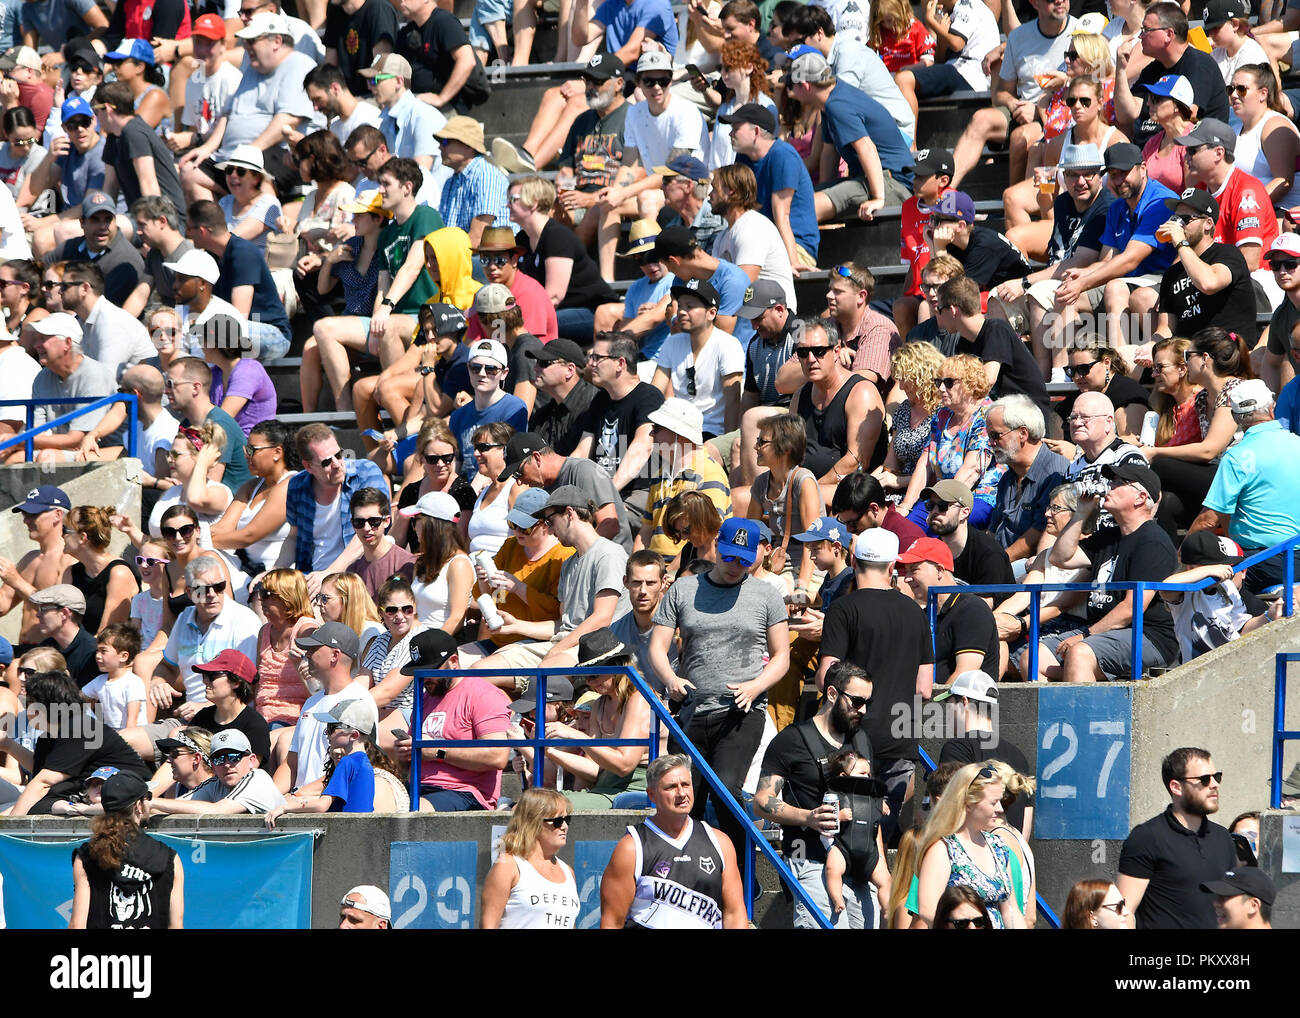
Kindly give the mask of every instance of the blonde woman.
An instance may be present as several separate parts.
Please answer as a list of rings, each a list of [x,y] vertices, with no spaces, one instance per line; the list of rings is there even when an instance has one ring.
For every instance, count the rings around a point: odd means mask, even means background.
[[[938,390],[934,382],[944,357],[933,344],[926,342],[911,342],[896,351],[891,358],[891,370],[897,391],[901,390],[904,396],[892,409],[889,449],[884,462],[871,472],[887,491],[905,491],[916,466],[929,441],[930,423],[940,404]]]
[[[992,827],[992,833],[1003,838],[1012,852],[1012,882],[1016,892],[1015,899],[1024,917],[1026,927],[1032,930],[1036,921],[1036,867],[1033,853],[1026,834],[1008,822],[1006,812],[1020,795],[1031,796],[1037,783],[1034,778],[1021,774],[1003,761],[991,760],[989,764],[997,771],[1004,784],[1004,791]],[[1027,831],[1032,823],[1032,812],[1026,826]]]
[[[486,878],[482,892],[482,929],[574,929],[581,904],[573,871],[559,856],[567,841],[571,806],[560,792],[547,788],[527,788],[514,807],[504,836],[501,853]]]
[[[232,495],[230,488],[210,475],[220,464],[220,458],[227,442],[226,432],[217,424],[208,421],[199,430],[186,426],[180,427],[167,455],[171,475],[178,483],[160,496],[149,516],[148,531],[151,536],[159,537],[162,514],[173,505],[184,504],[194,510],[200,522],[210,526],[219,520],[231,503]]]
[[[359,635],[360,660],[354,663],[354,671],[367,672],[382,659],[382,654],[372,664],[371,655],[377,637],[385,632],[380,614],[361,578],[352,572],[332,573],[323,579],[318,593],[312,601],[319,611],[319,620],[341,622]]]
[[[920,849],[918,908],[911,929],[931,929],[938,901],[946,887],[965,885],[976,891],[989,909],[995,928],[1022,929],[1026,922],[1016,900],[1010,874],[1011,851],[1001,837],[990,833],[996,823],[1006,785],[997,768],[991,762],[966,764],[952,776],[923,831]]]
[[[114,508],[79,506],[71,510],[64,522],[64,543],[66,552],[77,560],[65,572],[61,582],[77,587],[85,594],[86,610],[82,619],[82,627],[93,636],[106,624],[128,621],[132,599],[141,590],[135,574],[127,562],[108,550],[113,533]]]
[[[295,641],[318,627],[318,623],[313,613],[306,581],[302,573],[291,569],[274,569],[262,576],[258,584],[262,588],[261,605],[266,621],[258,635],[256,663],[259,678],[254,707],[273,728],[294,726],[308,697],[314,689],[309,689],[301,665],[304,658]]]

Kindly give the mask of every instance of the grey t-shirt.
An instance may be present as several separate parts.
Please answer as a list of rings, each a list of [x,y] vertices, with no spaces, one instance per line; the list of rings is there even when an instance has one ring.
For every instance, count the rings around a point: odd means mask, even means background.
[[[281,113],[310,119],[313,127],[323,127],[323,121],[315,112],[302,84],[305,75],[316,67],[316,61],[300,52],[292,52],[270,74],[261,74],[253,70],[246,56],[243,68],[243,77],[232,99],[225,134],[214,159],[219,162],[229,157],[237,145],[253,142],[266,128],[274,116]],[[300,128],[306,133],[311,133],[307,128]]]
[[[703,574],[676,580],[662,599],[653,622],[677,629],[682,639],[680,666],[676,672],[693,684],[694,713],[709,713],[733,708],[735,693],[726,686],[754,679],[761,673],[768,650],[768,631],[773,625],[786,620],[785,602],[772,585],[747,577],[735,586],[720,586]],[[767,703],[764,695],[755,706]]]
[[[591,615],[595,596],[603,590],[612,590],[618,593],[620,600],[614,615],[628,608],[626,593],[623,586],[627,554],[620,546],[600,536],[586,553],[576,553],[564,561],[558,583],[557,594],[562,613],[555,635],[563,635],[573,630]]]
[[[36,30],[40,47],[58,48],[75,35],[87,35],[88,27],[83,17],[96,6],[95,0],[49,0],[41,3],[31,2],[22,4],[22,23],[25,28]]]
[[[145,259],[146,270],[153,280],[155,289],[162,303],[173,304],[175,279],[174,272],[164,267],[167,262],[176,263],[186,252],[196,249],[192,241],[184,238],[174,251],[165,254],[150,247]]]
[[[649,653],[650,636],[653,632],[653,622],[648,630],[642,634],[637,624],[634,614],[630,610],[614,620],[610,627],[615,636],[635,655],[637,669],[652,687],[662,695],[664,691],[664,685],[651,665]],[[668,658],[671,666],[675,671],[678,667],[679,655],[676,641],[669,641]]]
[[[34,411],[34,425],[40,425],[75,410],[77,405],[63,404],[42,404],[41,400],[57,398],[87,397],[88,401],[117,393],[117,382],[113,371],[88,356],[83,356],[81,363],[66,379],[61,379],[47,368],[43,368],[33,381],[31,398],[37,402]],[[71,421],[53,429],[56,434],[65,434],[72,430],[86,432],[98,424],[107,412],[105,407],[79,415]],[[121,430],[108,439],[101,440],[101,444],[112,445],[115,438],[120,444]]]
[[[557,478],[556,486],[575,485],[599,508],[613,502],[619,523],[619,534],[617,542],[627,554],[632,552],[632,535],[622,499],[607,472],[593,460],[582,458],[568,457]],[[621,590],[621,579],[618,585]]]
[[[182,798],[202,802],[216,803],[229,798],[239,803],[251,814],[264,814],[277,807],[283,805],[285,800],[269,774],[260,768],[254,768],[232,788],[228,788],[215,777],[207,780]]]

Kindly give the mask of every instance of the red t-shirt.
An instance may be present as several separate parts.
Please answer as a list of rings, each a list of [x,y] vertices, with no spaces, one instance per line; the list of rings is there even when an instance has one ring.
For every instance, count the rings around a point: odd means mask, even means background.
[[[43,133],[47,119],[52,109],[54,94],[52,88],[43,82],[35,81],[18,81],[19,104],[28,108],[32,112],[38,131]]]
[[[468,675],[442,697],[423,697],[424,714],[421,729],[422,739],[483,739],[495,735],[503,737],[510,725],[510,700],[504,692],[484,679]],[[500,794],[501,770],[472,771],[437,760],[421,760],[421,785],[469,793],[487,809],[494,809]]]
[[[521,270],[517,270],[513,284],[509,287],[522,312],[525,330],[535,336],[544,344],[559,336],[555,308],[542,285]],[[470,314],[465,343],[471,343],[483,337],[484,333],[477,314]]]
[[[899,36],[882,26],[880,44],[877,51],[892,74],[896,73],[906,67],[921,63],[923,57],[927,55],[933,57],[936,46],[935,36],[918,20],[913,20],[905,35]]]
[[[909,264],[909,272],[905,284],[904,294],[910,296],[919,296],[921,275],[932,254],[924,235],[924,231],[929,222],[928,214],[920,212],[919,199],[914,195],[904,202],[901,209],[901,223],[900,256],[902,261]]]
[[[1261,243],[1265,252],[1279,233],[1272,202],[1262,181],[1235,166],[1222,190],[1215,195],[1221,209],[1214,238],[1216,242],[1240,246],[1246,243]]]

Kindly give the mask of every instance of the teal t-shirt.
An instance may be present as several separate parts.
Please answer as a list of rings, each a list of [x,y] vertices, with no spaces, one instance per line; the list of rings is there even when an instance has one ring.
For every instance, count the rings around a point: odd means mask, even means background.
[[[404,223],[391,222],[383,228],[379,240],[379,247],[383,260],[383,268],[391,275],[395,275],[404,262],[412,246],[421,243],[426,235],[445,226],[437,209],[422,205],[417,207]],[[437,294],[437,288],[427,273],[421,272],[412,286],[393,309],[394,313],[415,316],[421,305],[427,302]]]

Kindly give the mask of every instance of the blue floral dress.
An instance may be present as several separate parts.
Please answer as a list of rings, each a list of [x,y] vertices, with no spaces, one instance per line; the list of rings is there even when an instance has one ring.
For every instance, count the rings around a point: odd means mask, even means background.
[[[924,451],[935,480],[953,478],[961,468],[966,456],[972,451],[980,453],[985,467],[972,492],[976,500],[986,502],[991,509],[996,500],[997,487],[1006,467],[995,462],[988,436],[985,417],[992,401],[986,398],[978,406],[966,426],[949,435],[948,430],[954,416],[949,408],[940,408],[931,419],[929,444]]]
[[[1000,911],[1000,906],[1011,894],[1011,880],[1009,874],[1009,847],[997,837],[985,836],[993,855],[996,873],[992,874],[987,873],[975,863],[960,840],[954,835],[943,838],[951,866],[948,887],[967,886],[979,894],[989,913],[994,929],[1004,929],[1004,921]]]

